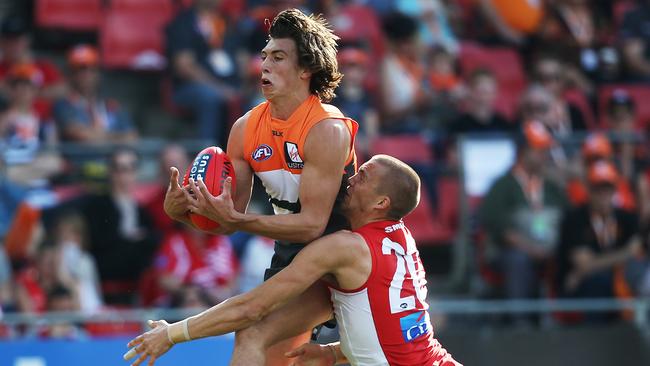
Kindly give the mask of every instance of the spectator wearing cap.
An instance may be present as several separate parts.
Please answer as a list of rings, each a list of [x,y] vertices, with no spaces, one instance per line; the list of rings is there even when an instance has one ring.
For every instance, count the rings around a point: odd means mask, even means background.
[[[339,67],[345,76],[342,80],[337,92],[337,97],[331,102],[336,106],[343,111],[343,113],[358,122],[360,127],[357,137],[359,143],[358,147],[363,152],[367,152],[369,141],[378,134],[379,124],[379,115],[377,111],[373,106],[376,105],[367,89],[363,86],[367,76],[368,56],[363,50],[356,48],[347,48],[341,50],[338,54]]]
[[[218,12],[219,0],[193,0],[193,6],[178,14],[166,28],[166,49],[173,78],[173,101],[180,106],[190,109],[194,114],[197,121],[197,125],[195,137],[204,138],[224,144],[228,101],[236,99],[238,94],[233,86],[237,81],[238,73],[233,55],[232,37],[228,33],[227,20]]]
[[[643,255],[641,241],[638,234],[638,218],[633,214],[617,208],[613,205],[613,197],[619,176],[614,165],[606,161],[599,161],[592,165],[588,170],[589,200],[586,204],[570,210],[564,215],[560,230],[560,239],[556,258],[557,262],[556,286],[561,297],[579,297],[590,298],[627,297],[631,290],[625,278],[623,267],[627,262]]]
[[[581,171],[585,173],[571,179],[567,183],[567,192],[571,203],[575,206],[580,206],[587,203],[589,199],[589,190],[586,184],[586,174],[592,165],[600,161],[605,161],[612,162],[614,159],[614,151],[608,137],[603,133],[598,132],[588,135],[583,144],[581,151],[582,164]],[[636,208],[636,199],[633,191],[627,179],[621,176],[615,184],[615,194],[612,196],[614,207],[631,212],[635,212]]]
[[[512,168],[494,182],[485,196],[479,209],[479,218],[487,237],[485,252],[486,265],[503,276],[502,296],[512,299],[535,298],[540,288],[540,273],[554,251],[560,215],[567,204],[563,189],[545,177],[543,173],[549,162],[549,150],[554,142],[552,136],[541,122],[533,121],[523,124],[517,138],[517,147],[516,160]]]
[[[41,121],[40,117],[34,106],[34,101],[43,82],[43,76],[39,69],[32,64],[16,64],[7,72],[6,79],[8,90],[8,105],[6,110],[0,114],[0,145],[2,153],[2,158],[7,167],[7,175],[11,181],[25,185],[51,177],[62,170],[62,162],[55,152],[42,150],[44,146],[54,144],[56,138],[51,129]]]
[[[0,23],[0,81],[5,81],[10,70],[15,64],[32,64],[38,71],[41,75],[41,79],[42,87],[39,92],[39,95],[48,100],[52,100],[65,94],[65,84],[60,72],[56,66],[51,62],[45,59],[36,58],[33,54],[31,48],[31,41],[30,30],[25,20],[15,16],[9,16]],[[44,101],[39,107],[39,112],[46,116],[49,106]]]
[[[638,4],[627,12],[624,17],[619,36],[623,44],[623,54],[629,79],[635,81],[642,79],[646,81],[650,80],[650,0],[637,1]]]
[[[129,116],[115,100],[104,98],[100,93],[100,84],[99,55],[96,49],[89,45],[77,45],[70,50],[67,57],[69,72],[70,90],[65,97],[57,101],[54,107],[53,114],[63,140],[93,144],[108,143],[123,143],[137,140],[137,133]]]

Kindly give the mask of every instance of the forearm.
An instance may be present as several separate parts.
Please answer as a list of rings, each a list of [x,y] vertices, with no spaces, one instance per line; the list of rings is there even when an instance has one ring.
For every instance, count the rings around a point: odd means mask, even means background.
[[[600,255],[588,264],[579,269],[583,275],[587,275],[596,272],[612,268],[617,265],[623,263],[631,257],[628,249],[621,249],[611,253]]]
[[[296,214],[274,215],[242,214],[237,217],[233,227],[234,229],[248,232],[278,240],[301,243],[307,243],[316,239],[322,235],[326,223],[321,223],[311,218],[306,213],[300,213]]]
[[[221,335],[236,331],[247,327],[254,323],[256,319],[245,311],[246,307],[246,302],[245,295],[239,295],[224,301],[196,315],[170,325],[170,333],[172,336],[177,335],[176,339],[172,338],[175,343],[208,337]],[[182,329],[186,320],[189,339],[183,339],[183,333]]]

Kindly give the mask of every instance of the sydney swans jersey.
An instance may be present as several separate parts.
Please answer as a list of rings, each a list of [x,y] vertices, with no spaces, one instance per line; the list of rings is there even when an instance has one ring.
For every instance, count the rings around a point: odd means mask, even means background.
[[[341,189],[334,207],[335,213],[344,194],[348,177],[354,174],[356,170],[356,158],[354,152],[354,139],[358,126],[356,122],[344,116],[336,107],[321,103],[317,96],[313,95],[303,102],[298,108],[287,120],[279,120],[270,116],[270,104],[266,101],[252,109],[246,125],[244,139],[244,156],[254,172],[259,177],[265,188],[276,214],[300,213],[299,188],[301,175],[304,164],[304,143],[311,128],[318,123],[326,119],[339,119],[345,122],[352,137],[351,151],[346,163],[345,170],[341,171],[342,177]]]
[[[383,221],[366,225],[356,230],[365,240],[370,250],[372,258],[372,270],[367,281],[362,287],[352,290],[343,290],[330,287],[335,316],[340,328],[341,349],[353,366],[376,366],[380,365],[403,366],[447,366],[458,365],[433,337],[433,331],[428,312],[425,272],[414,240],[402,221]]]

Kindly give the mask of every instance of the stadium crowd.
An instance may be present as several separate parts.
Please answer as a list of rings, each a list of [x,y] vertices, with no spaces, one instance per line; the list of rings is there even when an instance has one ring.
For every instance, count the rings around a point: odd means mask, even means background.
[[[177,131],[193,131],[195,137],[223,146],[234,118],[260,102],[260,51],[264,46],[267,23],[280,10],[294,6],[308,13],[323,13],[339,36],[339,68],[345,76],[332,103],[361,124],[356,151],[362,160],[378,152],[390,153],[412,164],[425,180],[424,219],[411,225],[420,245],[452,245],[458,225],[459,204],[441,182],[459,185],[457,144],[464,135],[507,133],[517,143],[514,164],[473,206],[469,214],[477,218],[471,233],[475,256],[471,270],[486,286],[469,297],[526,298],[550,297],[621,298],[650,295],[650,274],[647,257],[650,223],[650,151],[646,148],[650,121],[650,1],[646,0],[458,0],[247,0],[169,1],[170,17],[160,31],[166,68],[154,73],[161,84],[160,108],[175,116],[190,116],[192,125],[178,117]],[[64,61],[41,58],[31,42],[34,33],[47,31],[28,13],[6,14],[0,26],[0,312],[80,311],[94,313],[105,309],[143,307],[204,307],[258,285],[273,250],[273,241],[240,233],[228,237],[203,234],[170,220],[162,210],[169,166],[187,168],[192,152],[166,135],[167,144],[157,153],[159,172],[154,179],[142,179],[140,144],[150,138],[137,128],[151,121],[134,121],[132,114],[102,88],[107,56],[112,52],[90,42],[55,50]],[[49,328],[36,332],[48,336],[71,336],[79,329]],[[602,321],[568,314],[560,322]],[[79,146],[84,154],[67,155],[64,146]],[[129,1],[109,0],[105,4],[128,8]],[[424,145],[424,153],[414,157],[418,144]],[[443,233],[423,234],[434,227]],[[268,209],[262,201],[252,209]],[[405,137],[408,149],[398,147]]]

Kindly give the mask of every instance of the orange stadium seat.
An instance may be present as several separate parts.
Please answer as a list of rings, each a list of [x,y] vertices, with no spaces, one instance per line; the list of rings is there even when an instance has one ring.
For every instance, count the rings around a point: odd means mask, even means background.
[[[371,156],[378,154],[387,154],[409,163],[432,164],[434,160],[433,153],[430,147],[421,135],[399,135],[397,136],[380,136],[374,139],[370,143],[369,152]]]
[[[133,10],[124,1],[121,7],[109,10],[103,19],[100,31],[100,48],[105,68],[144,70],[160,70],[164,68],[166,61],[163,55],[163,28],[172,16],[172,6],[159,6],[157,10],[153,12],[149,11]]]
[[[635,102],[637,118],[636,123],[638,129],[645,129],[650,127],[650,103],[647,102],[650,100],[650,86],[639,84],[619,84],[617,85],[608,85],[604,86],[599,89],[598,98],[599,112],[601,125],[607,127],[608,123],[607,118],[607,103],[613,92],[618,89],[624,89]]]
[[[35,6],[35,21],[37,26],[47,28],[57,28],[75,31],[94,31],[98,29],[102,11],[102,0],[37,0]]]
[[[499,99],[498,97],[496,108],[507,117],[511,119],[514,117],[517,107],[519,96],[526,85],[526,78],[522,61],[519,55],[515,50],[505,47],[487,47],[471,42],[465,42],[461,44],[459,59],[461,70],[464,76],[468,76],[473,71],[478,68],[485,68],[491,70],[494,74],[499,83]]]

